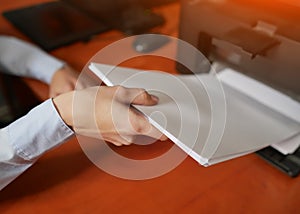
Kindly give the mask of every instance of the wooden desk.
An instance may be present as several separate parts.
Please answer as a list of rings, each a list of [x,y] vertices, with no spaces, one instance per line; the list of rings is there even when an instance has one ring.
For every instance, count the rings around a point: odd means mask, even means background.
[[[199,165],[191,158],[187,158],[174,170],[160,177],[148,180],[136,181],[120,179],[104,172],[91,163],[83,153],[76,139],[72,139],[67,143],[43,156],[37,163],[6,188],[0,192],[0,213],[79,213],[252,213],[299,213],[300,185],[300,177],[292,179],[270,166],[254,154],[249,155],[206,168]],[[65,60],[78,70],[82,69],[85,64],[98,50],[115,41],[125,36],[115,30],[97,36],[91,41],[87,43],[78,43],[55,50],[51,54]],[[176,37],[179,12],[179,4],[172,4],[156,10],[166,15],[167,21],[166,25],[155,30]],[[158,142],[147,146],[139,146],[121,147],[120,151],[145,157],[162,151],[172,144],[170,141],[162,143]],[[33,80],[25,79],[23,80],[34,90],[41,100],[47,99],[48,86]],[[0,5],[1,11],[12,8],[32,4],[42,0],[2,0]],[[27,40],[1,16],[0,21],[0,32],[14,35]],[[163,60],[157,63],[157,69],[166,70],[170,72],[175,72],[174,65]],[[138,64],[147,66],[147,60],[128,63],[134,67]]]

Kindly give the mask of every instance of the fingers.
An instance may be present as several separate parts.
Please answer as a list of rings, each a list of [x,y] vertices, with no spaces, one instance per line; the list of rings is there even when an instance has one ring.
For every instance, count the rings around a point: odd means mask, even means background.
[[[150,94],[143,89],[139,88],[126,88],[121,86],[117,86],[119,87],[116,87],[116,96],[118,100],[124,103],[130,104],[143,105],[148,105],[146,106],[154,105],[158,103],[158,98],[155,96]],[[131,125],[136,135],[143,135],[157,139],[164,140],[168,139],[167,138],[167,137],[161,133],[158,129],[151,125],[147,119],[140,112],[135,109],[130,107],[129,116]]]
[[[130,89],[122,87],[113,87],[101,86],[77,91],[80,96],[75,100],[80,101],[77,107],[81,110],[76,117],[81,117],[75,121],[79,121],[79,129],[76,129],[78,134],[86,135],[92,137],[98,137],[112,143],[117,146],[132,144],[136,137],[136,136],[143,135],[156,139],[164,140],[167,139],[161,132],[151,125],[144,115],[129,104],[150,105],[157,104],[158,100],[156,97],[152,96],[143,89]],[[96,105],[96,107],[91,110],[87,108],[80,109],[83,103],[83,106],[91,106]],[[99,133],[100,131],[101,135],[93,135],[90,133]],[[91,119],[95,117],[97,120]],[[93,99],[97,99],[94,102]],[[97,123],[95,127],[95,122]]]
[[[116,89],[116,97],[119,101],[127,104],[146,105],[148,106],[157,104],[158,102],[158,97],[155,96],[150,94],[143,89],[139,88],[126,88],[121,86],[117,86]]]
[[[164,135],[156,128],[149,123],[148,119],[135,109],[131,108],[129,112],[130,124],[131,122],[132,127],[136,133],[134,134],[139,135],[144,135],[153,138],[161,140],[165,140],[168,138]]]
[[[137,90],[139,91],[137,95],[132,102],[132,104],[140,105],[144,105],[148,106],[155,105],[158,103],[158,97],[154,96],[155,95],[150,95],[149,93],[142,89],[134,89],[132,90]]]
[[[134,142],[135,137],[133,136],[127,136],[113,135],[115,136],[107,137],[105,138],[105,142],[106,141],[115,145],[115,146],[130,145]]]

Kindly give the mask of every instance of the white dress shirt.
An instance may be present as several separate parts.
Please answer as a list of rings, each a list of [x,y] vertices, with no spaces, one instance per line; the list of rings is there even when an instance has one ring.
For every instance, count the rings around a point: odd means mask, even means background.
[[[8,126],[0,130],[0,190],[2,189],[19,175],[32,165],[42,154],[64,142],[75,133],[64,123],[53,104],[52,99],[49,99],[44,102],[33,109],[26,115],[12,123]],[[42,81],[46,83],[50,83],[52,76],[58,69],[62,67],[64,63],[51,56],[34,46],[12,37],[0,36],[0,66],[4,71],[14,75],[31,77]]]
[[[43,51],[39,48],[30,44],[13,37],[5,36],[0,36],[0,62],[1,70],[10,74],[34,78],[49,84],[51,81],[53,74],[60,68],[64,65],[64,62],[57,59]]]

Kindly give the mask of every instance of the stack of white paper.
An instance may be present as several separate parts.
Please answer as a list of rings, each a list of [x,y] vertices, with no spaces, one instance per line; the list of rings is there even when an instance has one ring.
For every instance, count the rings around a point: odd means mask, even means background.
[[[281,142],[299,133],[300,127],[300,122],[278,111],[271,108],[266,103],[262,103],[231,86],[226,81],[222,82],[222,77],[218,78],[210,74],[188,75],[172,75],[167,73],[156,71],[144,71],[135,69],[92,63],[89,68],[108,86],[121,85],[128,87],[136,87],[143,88],[160,98],[158,105],[152,106],[134,106],[148,117],[150,122],[182,149],[202,165],[206,166],[237,157],[260,149],[275,143]],[[223,79],[225,79],[226,74],[223,74]],[[296,107],[294,110],[299,111]]]
[[[218,73],[218,79],[238,91],[247,96],[249,96],[258,102],[265,105],[271,109],[292,119],[300,123],[300,103],[294,100],[290,97],[277,91],[270,87],[244,75],[231,69],[227,68]],[[294,153],[300,145],[300,132],[293,136],[278,143],[272,144],[271,146],[280,152],[285,155]]]

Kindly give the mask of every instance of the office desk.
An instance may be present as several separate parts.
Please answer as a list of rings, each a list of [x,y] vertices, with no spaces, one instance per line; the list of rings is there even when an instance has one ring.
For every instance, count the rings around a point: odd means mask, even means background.
[[[97,168],[83,153],[76,139],[74,138],[58,148],[47,153],[32,167],[13,182],[0,193],[0,213],[73,213],[299,213],[300,185],[300,177],[292,179],[270,166],[254,154],[252,154],[206,168],[199,165],[192,159],[188,157],[180,165],[170,172],[162,176],[153,179],[136,181],[117,178]],[[86,62],[100,49],[113,42],[124,37],[122,33],[115,31],[110,31],[97,36],[87,43],[77,43],[55,50],[50,54],[65,60],[79,71],[84,67]],[[173,142],[156,142],[150,145],[142,146],[133,145],[116,149],[121,153],[134,157],[145,159],[161,153],[171,146]],[[179,4],[172,4],[167,6],[157,8],[157,10],[165,15],[167,22],[165,26],[156,28],[154,31],[176,36],[179,12]],[[28,79],[23,79],[41,100],[46,100],[49,88],[44,84]],[[1,11],[19,6],[23,6],[37,2],[41,0],[2,0],[0,5]],[[6,33],[27,39],[1,17],[0,22],[0,33]],[[176,72],[172,62],[160,59],[155,64],[155,69],[165,70],[169,72]],[[130,61],[126,64],[133,67],[147,67],[150,59],[143,59]]]

